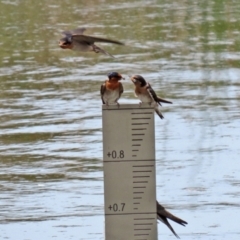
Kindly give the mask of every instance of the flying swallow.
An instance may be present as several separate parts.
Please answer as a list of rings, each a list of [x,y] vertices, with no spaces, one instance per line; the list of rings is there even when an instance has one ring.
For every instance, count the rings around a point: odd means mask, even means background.
[[[83,35],[83,32],[87,29],[83,28],[79,28],[71,31],[64,31],[63,33],[64,37],[59,41],[59,46],[64,49],[71,49],[77,51],[87,52],[88,51],[92,51],[96,53],[102,53],[106,55],[108,55],[114,58],[114,56],[104,50],[93,43],[98,42],[111,43],[120,45],[124,45],[123,43],[115,40],[106,39],[104,38],[96,37],[85,35]]]
[[[119,106],[118,100],[121,96],[124,90],[121,82],[120,81],[121,79],[125,79],[117,72],[112,72],[108,74],[108,80],[106,80],[104,84],[101,85],[100,91],[101,95],[102,103],[107,105],[112,104],[116,104]]]
[[[168,101],[157,96],[155,92],[152,88],[150,84],[146,82],[146,81],[142,76],[138,75],[133,75],[131,78],[131,79],[135,86],[135,95],[140,99],[142,103],[148,103],[154,106],[155,111],[162,120],[164,118],[158,107],[159,104],[161,107],[161,102],[164,103],[168,103],[172,104],[172,102]]]
[[[187,222],[175,216],[166,210],[163,206],[158,203],[158,201],[156,201],[157,207],[157,218],[167,226],[177,238],[180,238],[176,233],[168,221],[167,218],[183,226],[184,226],[188,223]]]

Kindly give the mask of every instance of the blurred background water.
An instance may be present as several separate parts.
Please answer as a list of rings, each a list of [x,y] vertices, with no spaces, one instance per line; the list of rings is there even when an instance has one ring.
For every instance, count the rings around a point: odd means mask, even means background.
[[[101,104],[99,93],[100,86],[110,71],[118,71],[128,79],[123,83],[125,91],[119,103],[139,103],[134,96],[132,84],[127,76],[134,74],[140,74],[148,80],[160,96],[172,101],[173,105],[164,105],[162,109],[164,120],[156,119],[157,194],[159,200],[166,208],[189,223],[185,228],[172,223],[173,227],[182,239],[239,239],[240,235],[239,213],[240,201],[240,166],[239,162],[240,146],[239,142],[240,94],[239,88],[240,64],[240,2],[236,0],[231,1],[211,0],[196,1],[138,0],[87,0],[44,0],[40,1],[22,0],[0,0],[0,28],[1,32],[0,47],[0,224],[0,239],[16,240],[69,239],[104,239],[103,184],[102,159]],[[98,44],[117,57],[115,58],[93,53],[79,53],[58,48],[58,41],[61,37],[61,31],[86,26],[86,34],[110,38],[125,42],[126,46]],[[171,239],[175,238],[161,222],[158,226],[159,239]]]

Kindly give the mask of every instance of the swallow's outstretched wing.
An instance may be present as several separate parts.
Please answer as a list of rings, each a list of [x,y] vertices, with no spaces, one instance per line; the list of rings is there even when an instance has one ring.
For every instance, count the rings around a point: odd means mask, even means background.
[[[103,105],[104,103],[105,105],[105,102],[103,98],[104,94],[106,90],[106,84],[105,83],[101,85],[100,92]]]
[[[153,100],[159,104],[161,107],[161,102],[163,103],[167,103],[172,104],[172,102],[161,98],[157,96],[157,95],[153,89],[152,88],[150,84],[148,82],[147,87],[147,89],[149,93]]]
[[[92,44],[96,42],[111,43],[120,45],[124,45],[125,44],[121,42],[116,40],[109,39],[98,37],[91,36],[87,35],[77,34],[73,34],[72,37],[73,40],[81,42],[87,42]]]

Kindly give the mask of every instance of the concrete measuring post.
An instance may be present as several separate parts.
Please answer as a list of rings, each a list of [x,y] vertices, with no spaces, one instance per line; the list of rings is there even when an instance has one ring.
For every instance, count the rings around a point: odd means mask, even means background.
[[[147,104],[137,105],[139,104],[121,104],[119,108],[115,105],[106,106],[102,105],[103,133],[103,155],[104,177],[104,193],[105,215],[105,240],[157,240],[156,188],[155,153],[154,109]]]

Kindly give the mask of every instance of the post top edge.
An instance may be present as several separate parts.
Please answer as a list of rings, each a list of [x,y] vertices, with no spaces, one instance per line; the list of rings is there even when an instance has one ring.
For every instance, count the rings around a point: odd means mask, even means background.
[[[114,110],[129,109],[149,109],[153,110],[153,108],[150,104],[146,103],[142,103],[141,105],[139,104],[122,104],[116,105],[118,104],[114,105],[102,105],[102,110]]]

